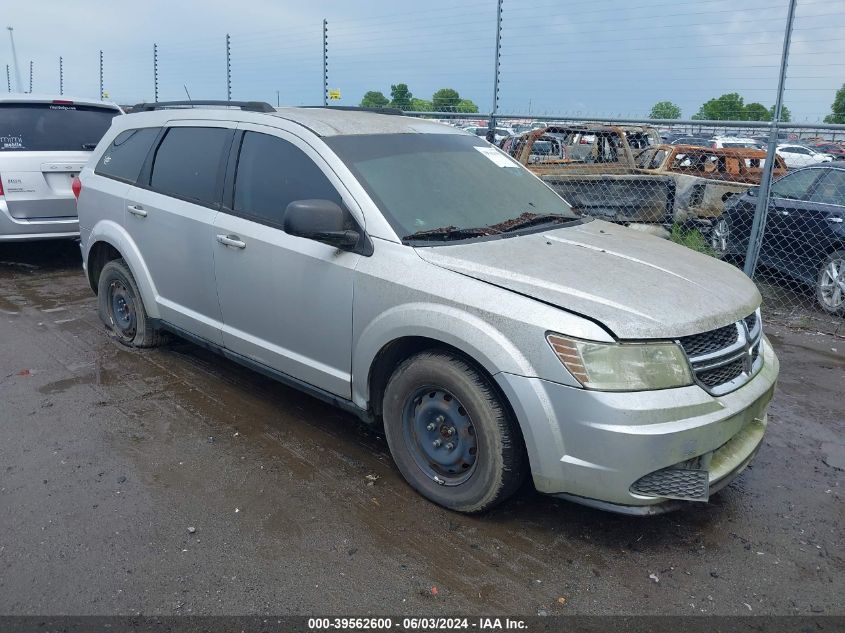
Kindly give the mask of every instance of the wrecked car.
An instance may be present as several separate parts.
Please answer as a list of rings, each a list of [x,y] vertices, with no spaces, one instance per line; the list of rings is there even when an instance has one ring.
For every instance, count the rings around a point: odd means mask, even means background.
[[[648,126],[613,126],[597,124],[547,126],[505,141],[502,149],[540,177],[581,214],[594,216],[620,223],[663,223],[671,220],[674,207],[675,183],[671,176],[647,173],[637,168],[636,157],[648,147],[662,143],[657,130]]]
[[[674,179],[675,187],[673,218],[675,222],[696,221],[701,220],[708,224],[722,214],[726,201],[732,196],[744,193],[750,186],[759,184],[766,157],[766,151],[750,148],[710,148],[688,145],[660,145],[645,150],[637,156],[636,165],[645,173],[670,176]],[[786,173],[786,165],[781,157],[777,155],[773,173],[776,178]]]

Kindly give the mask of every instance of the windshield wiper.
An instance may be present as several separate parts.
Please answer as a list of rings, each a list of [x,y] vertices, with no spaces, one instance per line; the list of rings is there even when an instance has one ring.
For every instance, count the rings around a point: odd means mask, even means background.
[[[460,228],[453,226],[447,226],[432,229],[424,230],[408,235],[404,236],[402,240],[441,240],[446,241],[452,239],[461,239],[474,237],[494,235],[501,232],[493,227],[484,227]]]
[[[502,233],[506,233],[511,232],[532,226],[549,223],[570,222],[575,221],[578,219],[567,215],[552,213],[535,213],[526,211],[519,216],[490,226],[490,228]]]

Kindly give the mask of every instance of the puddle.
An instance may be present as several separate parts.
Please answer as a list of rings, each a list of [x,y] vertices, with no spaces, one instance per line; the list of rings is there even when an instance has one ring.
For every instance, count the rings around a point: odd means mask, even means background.
[[[92,371],[85,374],[55,381],[42,386],[37,389],[38,392],[44,394],[53,394],[63,392],[75,386],[82,385],[107,385],[114,384],[114,376],[110,370],[103,369],[99,364]]]

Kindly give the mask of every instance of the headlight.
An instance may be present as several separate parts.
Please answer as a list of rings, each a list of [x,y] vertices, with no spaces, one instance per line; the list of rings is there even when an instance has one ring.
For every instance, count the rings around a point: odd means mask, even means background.
[[[564,365],[585,388],[606,391],[627,391],[660,389],[692,385],[693,381],[688,362],[682,350],[675,343],[612,344],[572,339],[555,334],[548,334],[547,339],[553,350]]]

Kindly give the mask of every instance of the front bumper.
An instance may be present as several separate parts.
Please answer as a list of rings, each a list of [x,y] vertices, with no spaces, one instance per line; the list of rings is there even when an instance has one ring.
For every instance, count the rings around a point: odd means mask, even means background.
[[[707,471],[710,495],[725,486],[745,468],[760,445],[767,423],[766,412],[774,390],[780,366],[770,344],[765,339],[762,347],[763,365],[756,376],[738,390],[719,397],[711,396],[698,386],[645,392],[609,393],[575,388],[544,380],[501,373],[496,376],[519,421],[528,450],[535,487],[540,491],[606,509],[636,514],[652,514],[676,507],[680,503],[665,497],[632,493],[631,486],[646,475],[665,468],[677,467],[697,460]]]
[[[79,237],[79,224],[77,217],[67,217],[26,220],[13,218],[10,214],[5,200],[0,200],[0,242],[7,241],[18,241],[52,239],[66,239]]]

